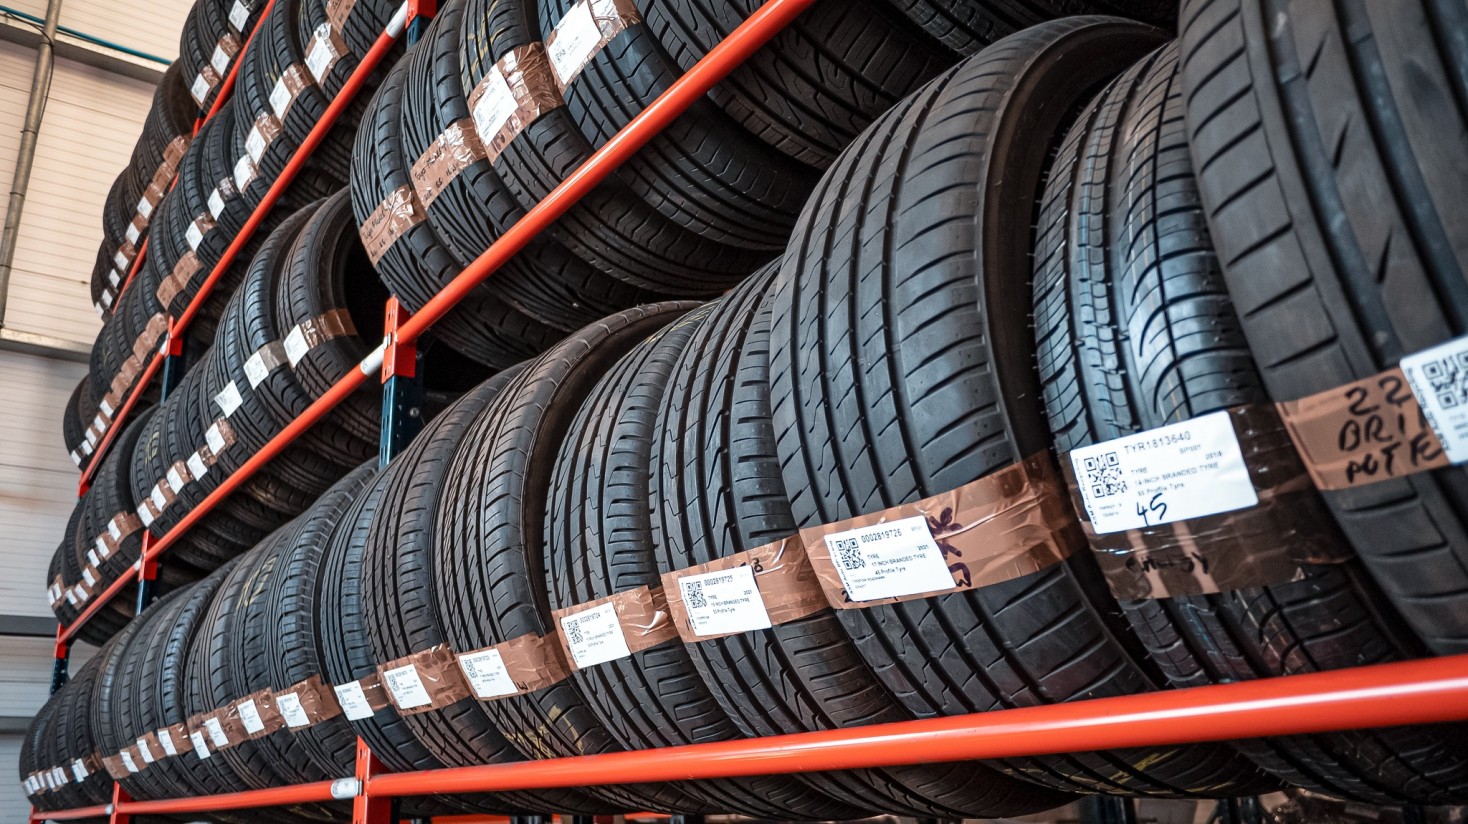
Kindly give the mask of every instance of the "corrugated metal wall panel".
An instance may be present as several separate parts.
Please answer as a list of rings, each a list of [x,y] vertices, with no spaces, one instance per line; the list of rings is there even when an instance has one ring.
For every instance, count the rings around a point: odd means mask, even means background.
[[[18,762],[21,743],[21,736],[0,736],[0,775],[5,776],[5,780],[0,780],[0,821],[4,824],[23,824],[26,820],[25,814],[29,806],[23,791],[14,777],[18,775]]]
[[[60,23],[90,35],[169,60],[177,56],[179,34],[184,20],[192,4],[191,0],[63,0]],[[4,4],[43,18],[46,12],[47,0],[9,0]]]
[[[57,60],[50,98],[37,145],[35,162],[16,251],[10,296],[5,322],[9,328],[90,344],[100,325],[91,304],[88,282],[101,236],[101,207],[116,175],[126,165],[151,103],[153,89],[149,84],[105,72],[67,60]]]
[[[5,434],[0,440],[0,522],[6,526],[0,537],[0,556],[5,562],[7,573],[0,577],[0,603],[7,614],[50,616],[44,593],[47,567],[76,500],[76,475],[62,442],[60,416],[71,391],[86,371],[83,365],[17,353],[0,352],[0,422],[4,422]]]

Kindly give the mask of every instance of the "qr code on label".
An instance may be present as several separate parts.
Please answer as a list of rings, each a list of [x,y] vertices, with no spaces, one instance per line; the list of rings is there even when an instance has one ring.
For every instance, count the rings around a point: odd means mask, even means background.
[[[689,581],[684,584],[685,592],[685,599],[689,608],[703,609],[708,607],[703,591],[703,581]]]
[[[1438,404],[1445,409],[1452,409],[1468,405],[1468,351],[1464,351],[1427,363],[1423,367],[1423,373],[1436,397]]]
[[[579,623],[573,622],[569,622],[564,625],[569,645],[578,646],[584,643]]]
[[[846,538],[834,541],[834,547],[836,551],[836,563],[845,570],[853,570],[865,568],[865,560],[859,548],[859,541],[855,538]]]
[[[1084,458],[1083,465],[1086,475],[1086,481],[1094,498],[1101,498],[1126,493],[1127,485],[1120,471],[1118,453],[1113,451],[1099,456]]]

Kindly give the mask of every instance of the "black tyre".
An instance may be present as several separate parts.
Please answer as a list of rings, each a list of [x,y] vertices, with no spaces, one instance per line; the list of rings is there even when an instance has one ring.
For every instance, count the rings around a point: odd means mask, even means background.
[[[1034,287],[1038,362],[1056,448],[1064,451],[1236,406],[1269,401],[1227,294],[1205,222],[1183,128],[1184,99],[1175,45],[1168,45],[1126,73],[1079,117],[1054,164],[1040,216]],[[1411,658],[1419,650],[1357,561],[1302,566],[1296,580],[1229,592],[1122,602],[1126,616],[1171,684],[1193,686]],[[1238,748],[1267,770],[1293,785],[1373,804],[1446,803],[1463,795],[1468,764],[1450,728],[1376,730],[1238,743]],[[1346,539],[1331,527],[1327,534],[1272,535],[1270,540],[1341,546]],[[1299,525],[1330,519],[1316,499],[1293,507]]]
[[[1290,400],[1341,386],[1395,365],[1404,357],[1468,332],[1468,219],[1460,204],[1468,179],[1464,100],[1468,98],[1468,54],[1449,34],[1468,29],[1468,10],[1451,3],[1425,0],[1379,8],[1368,5],[1282,4],[1237,0],[1192,0],[1183,4],[1181,50],[1188,133],[1202,199],[1229,289],[1265,385],[1275,400]],[[1429,648],[1442,655],[1468,649],[1468,473],[1456,466],[1325,494],[1350,542],[1394,604]]]

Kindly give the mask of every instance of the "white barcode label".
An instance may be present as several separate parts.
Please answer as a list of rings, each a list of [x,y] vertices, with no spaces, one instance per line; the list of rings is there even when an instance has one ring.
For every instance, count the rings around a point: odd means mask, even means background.
[[[1429,425],[1437,436],[1448,459],[1456,464],[1468,461],[1468,336],[1464,336],[1400,359],[1400,365]]]
[[[101,567],[101,560],[107,557],[106,543],[100,535],[94,542],[94,547],[88,550],[88,561],[95,567]]]
[[[125,232],[125,236],[128,242],[135,244],[140,236],[140,230],[136,223],[130,223]]]
[[[194,479],[201,479],[207,475],[208,470],[208,466],[204,461],[200,453],[196,451],[190,455],[186,462],[187,468]]]
[[[581,0],[566,13],[554,28],[553,36],[547,44],[548,56],[556,75],[562,86],[566,85],[592,57],[601,39],[601,33],[593,17],[588,0]]]
[[[234,181],[237,189],[243,192],[256,175],[256,167],[254,162],[248,154],[237,159],[234,169]]]
[[[224,747],[228,745],[229,741],[227,736],[222,728],[222,724],[217,717],[210,717],[205,719],[205,726],[211,741],[217,747]]]
[[[834,565],[849,597],[856,602],[952,589],[954,582],[943,554],[934,539],[924,516],[915,516],[823,536]]]
[[[565,637],[577,669],[584,669],[590,666],[630,656],[630,651],[613,603],[608,602],[590,609],[560,618],[562,632]]]
[[[107,531],[116,542],[122,538],[121,528],[116,518],[108,524]]]
[[[284,340],[284,348],[290,367],[295,368],[308,352],[310,348],[307,342],[302,328],[298,325],[291,330]]]
[[[138,507],[137,513],[144,527],[150,527],[154,521],[152,513],[146,502]]]
[[[127,269],[130,262],[122,250],[115,253],[113,261],[117,269]]]
[[[237,704],[238,715],[247,733],[253,735],[264,730],[265,726],[253,698]]]
[[[244,370],[251,389],[255,389],[268,378],[270,371],[265,362],[261,350],[253,354],[246,362]]]
[[[114,288],[118,286],[121,281],[122,273],[115,269],[109,272],[108,279],[109,285]]]
[[[139,772],[139,769],[132,758],[130,752],[123,750],[120,754],[123,764],[130,773],[135,773]]]
[[[242,397],[236,382],[232,381],[227,385],[215,396],[214,400],[226,418],[232,416],[242,403]]]
[[[383,672],[384,680],[400,709],[410,709],[431,704],[431,699],[414,665],[410,664]]]
[[[184,488],[185,481],[177,466],[173,466],[169,468],[166,476],[169,487],[176,493]]]
[[[195,102],[201,106],[211,90],[210,82],[200,72],[196,77],[192,83],[190,89],[190,93]]]
[[[209,449],[211,454],[217,459],[224,449],[226,445],[225,439],[220,429],[218,421],[206,431],[206,444]]]
[[[211,191],[208,200],[208,204],[210,215],[217,221],[225,208],[225,203],[223,197],[217,187]]]
[[[250,15],[250,7],[240,0],[236,0],[229,14],[229,20],[235,31],[243,35]]]
[[[105,398],[98,404],[102,415],[110,417],[114,410],[110,402]]]
[[[151,491],[150,499],[156,509],[161,511],[167,507],[167,499],[161,484],[155,484]]]
[[[94,575],[91,566],[83,569],[82,575],[88,586],[95,587],[97,580]]]
[[[89,774],[82,760],[78,759],[73,761],[71,768],[76,783],[80,783],[85,781]]]
[[[186,229],[186,239],[191,250],[197,251],[198,247],[202,241],[204,236],[204,232],[199,221],[197,219]]]
[[[354,681],[346,684],[334,686],[334,691],[345,716],[348,720],[360,720],[372,717],[374,713],[359,682]]]
[[[144,762],[150,764],[155,760],[151,752],[151,748],[147,744],[145,738],[138,738],[136,742],[139,751]]]
[[[292,101],[291,91],[287,84],[284,76],[277,80],[270,94],[269,99],[272,110],[277,118],[283,121],[286,116],[287,111]]]
[[[167,756],[176,756],[178,753],[170,732],[166,729],[159,729],[156,734],[162,748]]]
[[[459,663],[477,697],[485,699],[511,695],[519,691],[509,674],[499,650],[489,649],[478,652],[459,656]]]
[[[1254,506],[1259,500],[1243,457],[1229,413],[1219,412],[1072,450],[1070,458],[1087,515],[1096,534],[1105,534],[1175,522]]]
[[[257,164],[259,163],[268,146],[268,142],[263,134],[257,126],[251,128],[246,138],[245,145],[249,157]]]
[[[317,27],[311,40],[305,60],[308,69],[318,84],[322,83],[331,66],[340,55],[336,52],[331,40],[332,33],[329,23],[324,23]]]
[[[150,219],[154,207],[152,202],[145,196],[139,199],[136,209],[137,213],[146,220]]]
[[[293,692],[276,696],[276,707],[287,724],[290,728],[296,728],[308,726],[310,722],[309,716],[304,709],[298,696]]]
[[[201,760],[209,758],[211,754],[205,739],[204,735],[201,731],[195,730],[190,733],[190,739],[196,756]]]
[[[227,73],[230,63],[231,55],[220,45],[216,45],[210,60],[210,64],[219,76],[223,77]]]
[[[517,102],[502,72],[496,66],[490,68],[482,81],[485,85],[485,91],[475,102],[475,106],[471,112],[477,133],[486,143],[496,136],[517,109]]]

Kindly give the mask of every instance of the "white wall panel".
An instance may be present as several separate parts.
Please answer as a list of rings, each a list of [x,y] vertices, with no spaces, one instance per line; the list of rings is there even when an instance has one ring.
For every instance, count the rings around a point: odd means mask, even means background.
[[[44,593],[48,563],[62,537],[68,517],[76,501],[77,473],[63,446],[60,420],[69,394],[85,372],[84,365],[10,352],[0,352],[0,525],[0,557],[7,571],[0,579],[0,603],[8,614],[47,616],[51,614]]]
[[[40,135],[16,252],[5,324],[10,328],[90,344],[100,325],[91,304],[88,284],[101,234],[101,208],[113,180],[127,164],[149,108],[153,91],[150,84],[104,72],[72,61],[58,60]]]
[[[18,773],[18,762],[22,736],[16,735],[0,736],[0,778],[0,819],[0,824],[24,824],[29,805],[16,777]]]
[[[170,60],[177,56],[179,35],[185,18],[192,4],[192,0],[63,0],[60,21],[63,25],[111,42]],[[47,0],[9,0],[3,4],[40,17],[46,14]]]

